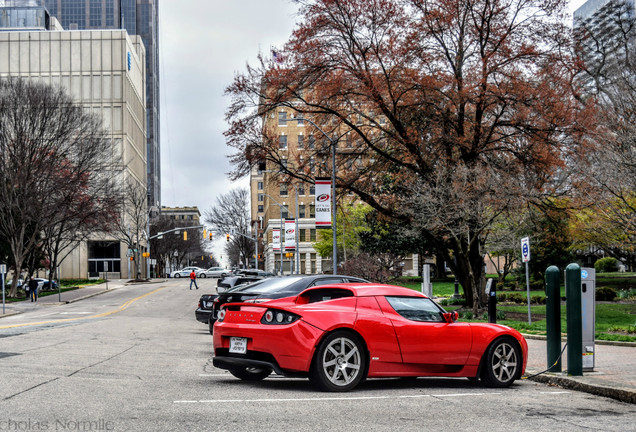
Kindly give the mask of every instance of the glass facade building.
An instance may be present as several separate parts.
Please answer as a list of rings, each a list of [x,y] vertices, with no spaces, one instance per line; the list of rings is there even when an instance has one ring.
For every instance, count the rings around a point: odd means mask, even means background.
[[[22,0],[29,3],[37,2],[48,9],[50,15],[56,17],[65,30],[92,29],[126,29],[128,34],[141,36],[146,50],[146,110],[147,150],[147,182],[149,198],[149,205],[160,205],[161,193],[160,141],[159,133],[160,129],[160,92],[158,30],[158,0]]]

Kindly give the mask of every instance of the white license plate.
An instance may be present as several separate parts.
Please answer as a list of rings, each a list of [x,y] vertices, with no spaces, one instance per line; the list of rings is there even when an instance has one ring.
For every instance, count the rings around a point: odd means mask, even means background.
[[[230,353],[234,353],[245,354],[247,351],[247,338],[235,337],[231,337],[230,340],[230,346],[229,351]]]

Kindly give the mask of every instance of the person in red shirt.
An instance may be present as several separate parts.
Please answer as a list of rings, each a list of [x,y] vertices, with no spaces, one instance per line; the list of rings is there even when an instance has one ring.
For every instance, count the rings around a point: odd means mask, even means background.
[[[190,281],[191,279],[190,287],[190,291],[192,288],[192,284],[193,286],[193,283],[197,290],[199,289],[197,284],[196,281],[196,274],[194,270],[192,270],[190,274]]]

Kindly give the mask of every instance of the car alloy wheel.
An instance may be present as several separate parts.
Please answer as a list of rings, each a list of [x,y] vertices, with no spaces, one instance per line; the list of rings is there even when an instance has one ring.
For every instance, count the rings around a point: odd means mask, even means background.
[[[367,357],[364,345],[356,335],[345,331],[337,331],[327,336],[320,344],[315,357],[310,374],[311,381],[319,388],[326,391],[348,391],[356,387],[365,378]]]
[[[207,277],[205,273],[201,273],[199,277],[202,278],[206,278]]]
[[[182,276],[178,273],[177,273],[173,276],[176,278],[180,278]]]
[[[239,368],[234,368],[228,370],[235,377],[245,381],[260,381],[268,377],[272,373],[272,369],[256,368]]]
[[[512,384],[517,377],[521,367],[521,354],[517,343],[509,338],[501,338],[494,341],[488,349],[485,355],[482,373],[482,381],[487,385],[491,387],[506,387]]]

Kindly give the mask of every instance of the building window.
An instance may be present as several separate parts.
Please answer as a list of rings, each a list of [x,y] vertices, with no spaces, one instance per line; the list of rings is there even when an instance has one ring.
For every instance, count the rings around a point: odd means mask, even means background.
[[[315,147],[315,139],[313,135],[309,135],[308,140],[308,148],[310,149],[314,149]]]
[[[258,182],[257,186],[258,190],[263,190],[263,182]]]
[[[310,173],[315,174],[315,161],[314,157],[311,157],[309,160],[309,167]]]
[[[315,218],[315,207],[314,205],[310,205],[309,208],[309,217],[311,218]]]
[[[287,126],[287,113],[283,111],[282,111],[278,113],[278,125],[281,126]]]
[[[262,205],[258,205],[258,211],[259,213],[263,213],[264,211],[264,206]]]
[[[288,194],[288,188],[286,184],[281,184],[280,186],[280,190],[279,195],[282,196],[287,196]]]
[[[296,119],[297,117],[297,125],[300,126],[304,126],[304,118],[302,113],[298,113]]]
[[[304,229],[300,229],[299,232],[299,242],[305,242],[306,240],[306,230]]]
[[[310,195],[315,195],[315,185],[310,185]],[[313,217],[312,215],[311,217]]]
[[[264,200],[264,194],[258,194],[258,200],[259,202],[263,202]]]
[[[279,138],[279,148],[282,149],[287,149],[287,136],[285,135],[281,135]]]
[[[299,134],[298,137],[298,141],[297,148],[299,149],[303,149],[304,147],[304,141],[303,143],[304,136],[301,134]]]
[[[305,218],[305,210],[306,206],[304,204],[300,204],[302,205],[299,205],[299,218]]]
[[[298,187],[298,195],[305,195],[305,189],[304,184],[300,184]]]
[[[283,206],[281,207],[282,211],[282,218],[285,219],[289,218],[289,213],[288,208],[287,206]]]
[[[310,229],[310,241],[315,242],[316,240],[316,229]]]

